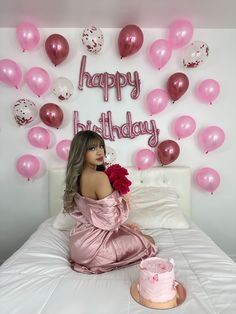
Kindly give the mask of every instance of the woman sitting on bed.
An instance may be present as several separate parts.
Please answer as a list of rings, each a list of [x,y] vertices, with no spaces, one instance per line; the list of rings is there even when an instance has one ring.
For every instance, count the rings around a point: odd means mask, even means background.
[[[73,270],[85,273],[100,273],[105,272],[137,262],[146,257],[154,256],[157,252],[157,248],[152,237],[145,235],[131,227],[124,224],[128,217],[129,213],[128,205],[125,199],[118,191],[113,189],[107,175],[104,171],[105,144],[101,136],[93,131],[80,131],[74,137],[71,144],[66,173],[66,187],[64,197],[64,210],[77,219],[77,225],[71,232],[69,240],[70,254]]]

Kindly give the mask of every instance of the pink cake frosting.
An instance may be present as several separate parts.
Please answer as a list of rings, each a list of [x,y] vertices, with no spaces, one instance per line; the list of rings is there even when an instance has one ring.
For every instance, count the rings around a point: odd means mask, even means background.
[[[167,260],[162,258],[156,257],[151,257],[142,261],[139,266],[140,270],[139,275],[139,283],[138,287],[140,295],[145,299],[154,302],[168,302],[176,297],[176,286],[174,270],[174,264],[173,260]]]

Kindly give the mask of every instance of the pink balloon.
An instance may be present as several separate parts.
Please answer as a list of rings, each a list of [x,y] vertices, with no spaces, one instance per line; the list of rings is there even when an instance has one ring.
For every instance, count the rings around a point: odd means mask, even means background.
[[[71,141],[71,140],[63,140],[59,142],[56,146],[56,152],[59,158],[60,157],[62,160],[67,161],[68,159],[70,149]]]
[[[173,49],[178,48],[184,47],[185,45],[189,43],[193,35],[193,26],[191,22],[187,20],[183,19],[184,20],[177,20],[172,23],[169,28],[169,33],[168,38],[172,45]]]
[[[184,138],[189,136],[193,134],[196,128],[196,124],[194,119],[190,116],[184,115],[176,119],[174,123],[174,127],[173,130],[178,139]]]
[[[27,22],[24,22],[19,25],[18,25],[16,29],[16,33],[17,39],[20,45],[23,50],[23,52],[26,50],[31,50],[35,48],[38,44],[40,40],[40,35],[38,30],[35,25],[32,24]]]
[[[146,101],[146,105],[148,110],[151,115],[154,114],[158,113],[164,110],[167,105],[169,101],[169,97],[167,93],[164,90],[160,89],[154,89],[156,90],[152,90],[147,96]]]
[[[14,87],[19,88],[19,85],[22,79],[22,73],[18,65],[13,60],[7,59],[3,59],[1,60],[0,61],[0,80],[4,83],[10,86]]]
[[[210,192],[212,195],[215,190],[216,190],[220,183],[220,176],[218,172],[215,169],[206,167],[207,168],[202,168],[196,171],[194,176],[196,184],[200,187],[206,191]]]
[[[27,155],[24,155],[19,158],[18,159],[16,163],[16,168],[20,175],[21,175],[29,180],[36,175],[40,168],[40,162],[38,158],[33,155],[29,154],[25,154]]]
[[[48,149],[48,148],[50,144],[50,135],[48,131],[45,128],[41,127],[33,127],[28,131],[28,135],[27,136],[30,143],[32,145],[36,147],[41,148]]]
[[[201,101],[211,104],[218,96],[220,91],[220,86],[218,82],[216,80],[212,79],[206,79],[199,84],[197,88],[197,95]]]
[[[143,149],[139,151],[138,151],[135,156],[135,164],[138,170],[144,170],[149,168],[153,166],[155,162],[155,156],[154,152],[148,149]]]
[[[51,82],[47,71],[39,67],[33,67],[29,70],[28,70],[25,76],[25,80],[29,88],[39,97],[47,91],[48,91]]]
[[[153,42],[149,50],[149,57],[151,61],[151,62],[154,66],[156,68],[160,70],[169,60],[172,54],[172,48],[171,44],[168,40],[162,39],[160,39]]]
[[[199,144],[202,149],[205,153],[207,153],[216,149],[223,144],[223,143],[225,139],[225,134],[223,130],[219,127],[215,126],[210,126],[200,131],[198,138]]]

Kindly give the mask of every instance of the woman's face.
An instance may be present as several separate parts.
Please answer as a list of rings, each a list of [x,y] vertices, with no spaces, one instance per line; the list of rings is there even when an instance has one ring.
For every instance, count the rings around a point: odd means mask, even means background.
[[[100,143],[96,145],[92,144],[93,145],[89,146],[87,151],[85,155],[85,163],[91,166],[91,165],[94,166],[102,165],[104,163],[104,159],[105,153],[104,146]]]

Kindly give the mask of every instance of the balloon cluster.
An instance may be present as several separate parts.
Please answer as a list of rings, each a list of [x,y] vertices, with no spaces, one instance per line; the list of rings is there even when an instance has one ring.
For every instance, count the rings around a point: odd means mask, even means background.
[[[165,140],[160,143],[157,147],[156,152],[156,156],[155,154],[152,150],[148,149],[142,149],[138,151],[135,155],[134,159],[134,163],[137,169],[139,170],[143,170],[147,169],[151,167],[155,164],[156,160],[158,160],[162,166],[170,164],[174,162],[178,157],[180,153],[180,148],[177,142],[176,142],[172,140]]]
[[[15,120],[19,126],[24,126],[30,124],[34,121],[38,114],[38,109],[35,103],[28,99],[18,99],[13,108],[13,112]],[[63,112],[61,108],[57,105],[53,103],[47,103],[42,106],[39,111],[39,115],[42,122],[49,127],[58,128],[60,127],[63,121]],[[51,132],[45,128],[40,126],[34,126],[29,129],[27,133],[27,138],[30,144],[36,148],[47,149],[52,145]],[[32,155],[27,154],[22,156],[17,159],[16,168],[21,175],[29,180],[37,174],[40,168],[40,161],[37,157]],[[71,140],[61,140],[56,146],[56,153],[59,158],[63,160],[67,160],[69,152]]]
[[[193,34],[193,27],[190,21],[184,20],[177,20],[170,25],[167,38],[154,41],[149,47],[148,56],[151,63],[155,68],[159,70],[165,66],[170,59],[174,49],[184,48],[182,55],[182,65],[186,68],[197,68],[206,61],[209,55],[209,47],[204,41],[195,41],[190,44]],[[178,72],[171,75],[166,82],[166,90],[157,88],[148,93],[145,100],[145,105],[149,115],[157,114],[164,111],[171,99],[173,103],[178,100],[185,94],[189,87],[189,80],[187,74]],[[163,165],[167,165],[173,162],[178,158],[180,151],[179,145],[174,140],[167,140],[162,142],[157,146],[156,150],[157,158],[154,152],[147,149],[142,149],[136,153],[134,163],[138,169],[146,169],[150,167],[155,163],[156,159]],[[206,153],[214,150],[221,146],[226,138],[224,132],[219,126],[209,126],[199,131],[198,136],[198,143],[201,149]],[[198,83],[196,87],[196,96],[200,101],[211,105],[219,95],[220,89],[220,85],[215,79],[207,79]],[[201,188],[212,193],[218,186],[220,182],[220,177],[216,170],[209,168],[203,168],[196,171],[195,181]],[[193,117],[186,115],[182,115],[174,120],[172,126],[172,131],[178,140],[191,136],[196,131],[196,123]]]
[[[52,103],[47,103],[41,106],[40,111],[32,100],[26,98],[22,98],[17,100],[13,107],[13,113],[16,123],[20,126],[32,125],[38,116],[46,126],[54,128],[59,128],[63,121],[63,111],[59,105]],[[32,92],[39,97],[48,92],[51,86],[51,80],[47,71],[40,67],[32,67],[26,71],[24,78],[25,83]],[[69,53],[69,44],[65,37],[59,34],[51,34],[45,41],[45,50],[48,57],[52,63],[56,66],[63,62],[67,57]],[[23,52],[32,50],[36,48],[40,41],[40,34],[36,26],[31,23],[23,22],[16,27],[16,38]],[[14,61],[10,59],[2,59],[0,62],[0,81],[9,86],[19,89],[23,78],[22,72],[18,64]],[[40,159],[32,154],[25,154],[18,158],[16,162],[16,168],[18,173],[29,180],[39,172],[41,165]],[[29,129],[27,133],[28,142],[34,147],[42,149],[48,149],[52,145],[51,132],[44,127],[38,126],[34,126]],[[62,77],[55,79],[52,92],[57,96],[58,100],[65,100],[70,98],[73,93],[73,84],[67,78]],[[63,160],[67,160],[71,140],[61,140],[56,146],[56,152],[59,158]]]
[[[193,26],[191,22],[185,19],[180,19],[170,24],[166,39],[156,39],[149,47],[148,56],[151,64],[157,69],[162,69],[169,61],[175,49],[182,49],[182,65],[186,68],[197,68],[206,61],[209,55],[209,47],[204,41],[191,41],[193,34]],[[45,103],[39,110],[34,102],[28,99],[20,98],[14,105],[13,112],[16,123],[21,126],[29,125],[39,116],[41,120],[46,126],[58,129],[62,124],[64,116],[61,107],[54,103]],[[148,93],[145,101],[146,109],[151,115],[160,113],[165,109],[170,101],[176,102],[186,93],[189,87],[189,78],[184,72],[176,72],[169,76],[166,82],[166,89],[156,88]],[[61,101],[69,99],[73,93],[74,87],[70,80],[64,77],[57,78],[52,84],[51,79],[47,71],[40,67],[32,67],[25,73],[24,80],[30,90],[39,97],[48,92],[51,86],[53,94]],[[135,156],[135,164],[138,169],[143,170],[153,166],[157,159],[162,166],[173,163],[178,157],[181,149],[176,141],[168,139],[158,144],[155,152],[148,149],[140,149]],[[129,24],[121,29],[118,38],[118,48],[121,59],[136,54],[142,47],[144,40],[143,32],[137,25]],[[60,34],[55,33],[47,37],[44,44],[46,54],[51,62],[56,66],[64,62],[69,55],[70,49],[67,39]],[[221,146],[225,139],[224,131],[218,126],[207,126],[198,133],[198,143],[202,151],[207,154]],[[34,50],[40,43],[40,34],[37,28],[31,23],[23,22],[16,27],[16,38],[23,52]],[[11,59],[1,59],[0,64],[0,81],[11,87],[20,88],[23,76],[19,65]],[[100,52],[104,44],[104,37],[102,31],[94,26],[84,28],[81,38],[82,44],[89,53],[96,54]],[[219,95],[220,85],[215,79],[207,79],[198,83],[196,87],[196,96],[202,102],[211,105]],[[216,170],[209,168],[203,168],[196,171],[195,181],[200,187],[212,193],[218,186],[220,182],[220,177]],[[189,115],[183,115],[178,117],[173,121],[172,130],[178,140],[191,136],[196,130],[196,121]],[[52,145],[51,134],[45,127],[35,126],[28,130],[27,138],[30,144],[37,148],[47,149]],[[37,174],[40,168],[40,162],[38,158],[32,155],[27,154],[18,158],[16,167],[19,173],[28,180]],[[71,141],[66,139],[59,142],[56,146],[56,153],[60,159],[67,160]],[[107,147],[106,165],[110,165],[117,159],[114,149]],[[100,75],[100,83],[105,85],[104,76]],[[112,77],[110,73],[104,73],[110,81]],[[121,100],[120,91],[116,99]],[[108,100],[107,91],[104,97]],[[116,75],[121,74],[117,71]]]
[[[165,66],[171,58],[173,50],[176,49],[183,48],[182,60],[182,64],[187,68],[195,68],[199,66],[206,61],[209,54],[209,47],[205,42],[201,41],[195,41],[190,44],[193,34],[193,27],[192,23],[188,20],[184,19],[180,19],[175,21],[171,23],[168,30],[168,34],[166,39],[158,39],[153,42],[150,46],[148,52],[148,56],[151,63],[155,68],[159,70]],[[185,47],[188,43],[189,45]]]

